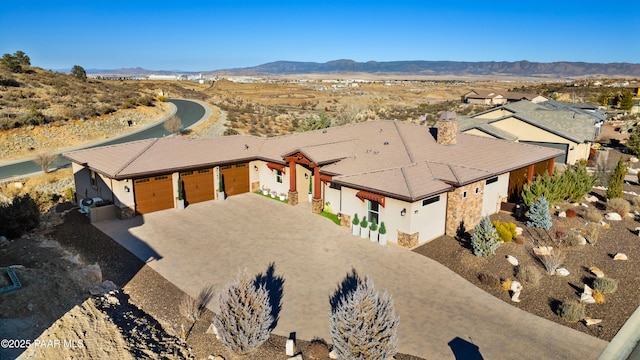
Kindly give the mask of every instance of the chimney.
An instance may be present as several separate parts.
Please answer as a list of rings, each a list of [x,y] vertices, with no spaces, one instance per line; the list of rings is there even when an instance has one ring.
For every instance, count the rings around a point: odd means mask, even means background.
[[[437,135],[436,140],[438,144],[445,145],[455,145],[457,142],[456,136],[458,131],[458,125],[457,116],[455,112],[445,111],[447,112],[443,112],[438,121]]]

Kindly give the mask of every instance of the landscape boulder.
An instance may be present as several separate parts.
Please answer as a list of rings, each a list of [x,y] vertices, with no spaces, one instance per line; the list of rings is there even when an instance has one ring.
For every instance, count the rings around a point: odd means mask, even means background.
[[[622,219],[622,218],[619,213],[611,212],[605,215],[605,219],[611,221],[621,221]]]
[[[616,253],[613,258],[613,260],[628,260],[628,258],[626,254],[622,253]]]
[[[602,278],[605,276],[603,271],[599,268],[595,266],[593,266],[589,268],[589,271],[593,274],[598,278]]]
[[[555,270],[555,274],[559,276],[567,276],[571,273],[565,268],[558,268]]]
[[[589,286],[585,284],[584,287],[583,293],[581,295],[580,302],[588,304],[593,304],[595,303],[595,299],[593,298],[593,294],[592,290]]]
[[[511,255],[507,255],[507,259],[510,264],[514,266],[518,266],[519,264],[518,259]]]

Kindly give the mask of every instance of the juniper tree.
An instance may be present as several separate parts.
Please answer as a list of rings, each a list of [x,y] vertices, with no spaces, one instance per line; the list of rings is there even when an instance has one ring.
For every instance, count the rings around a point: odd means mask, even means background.
[[[269,293],[264,284],[258,287],[245,270],[239,273],[238,278],[224,289],[219,295],[220,311],[212,318],[221,342],[230,352],[238,354],[248,354],[260,346],[269,338],[273,321],[272,308],[270,304]]]
[[[500,244],[499,240],[499,236],[489,217],[483,217],[479,223],[474,228],[474,233],[471,238],[471,243],[473,250],[475,256],[485,256],[494,255]]]
[[[375,289],[373,281],[369,277],[365,277],[364,281],[359,280],[355,289],[344,297],[330,316],[330,330],[335,352],[339,359],[352,359],[356,360],[373,359],[389,359],[397,354],[397,331],[400,318],[396,316],[392,298],[385,290],[381,297]]]
[[[549,210],[549,203],[545,197],[541,196],[532,204],[529,210],[529,220],[526,225],[530,227],[540,228],[545,230],[549,230],[552,226],[551,217]]]
[[[622,189],[625,175],[627,171],[622,157],[620,157],[616,166],[609,180],[608,188],[606,192],[606,198],[609,199],[618,198],[622,198]]]

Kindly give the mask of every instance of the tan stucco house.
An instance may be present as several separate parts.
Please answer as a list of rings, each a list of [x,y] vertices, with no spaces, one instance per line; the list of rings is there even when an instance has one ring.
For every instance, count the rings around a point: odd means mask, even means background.
[[[176,207],[178,180],[182,185],[184,196],[188,203],[217,199],[221,180],[225,196],[268,189],[287,197],[290,206],[310,201],[313,212],[318,213],[324,209],[340,216],[343,226],[348,226],[355,213],[384,222],[388,231],[388,241],[411,248],[445,234],[454,235],[462,222],[469,228],[478,223],[482,216],[496,213],[510,194],[519,192],[524,182],[532,180],[534,175],[552,171],[559,150],[458,132],[458,121],[454,113],[443,113],[437,129],[396,121],[372,121],[308,132],[268,138],[241,135],[208,139],[188,139],[181,137],[159,138],[69,152],[63,155],[72,162],[78,199],[99,197],[113,202],[114,214],[123,218]],[[307,196],[310,181],[313,194]]]
[[[550,100],[545,102],[537,103],[526,100],[506,104],[474,115],[459,118],[460,130],[464,133],[547,147],[563,151],[556,159],[556,163],[563,164],[573,164],[577,161],[588,159],[590,148],[606,116],[592,109],[585,109],[577,104],[565,104]]]

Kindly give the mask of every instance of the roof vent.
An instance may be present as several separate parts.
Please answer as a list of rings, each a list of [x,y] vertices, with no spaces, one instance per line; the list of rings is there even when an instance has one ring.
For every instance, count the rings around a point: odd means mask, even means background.
[[[327,130],[325,129],[321,132],[324,134],[328,133],[327,132]]]
[[[249,149],[249,145],[247,144],[244,145],[245,150],[248,150]]]
[[[382,144],[385,145],[389,145],[389,143],[390,142],[386,141]]]

